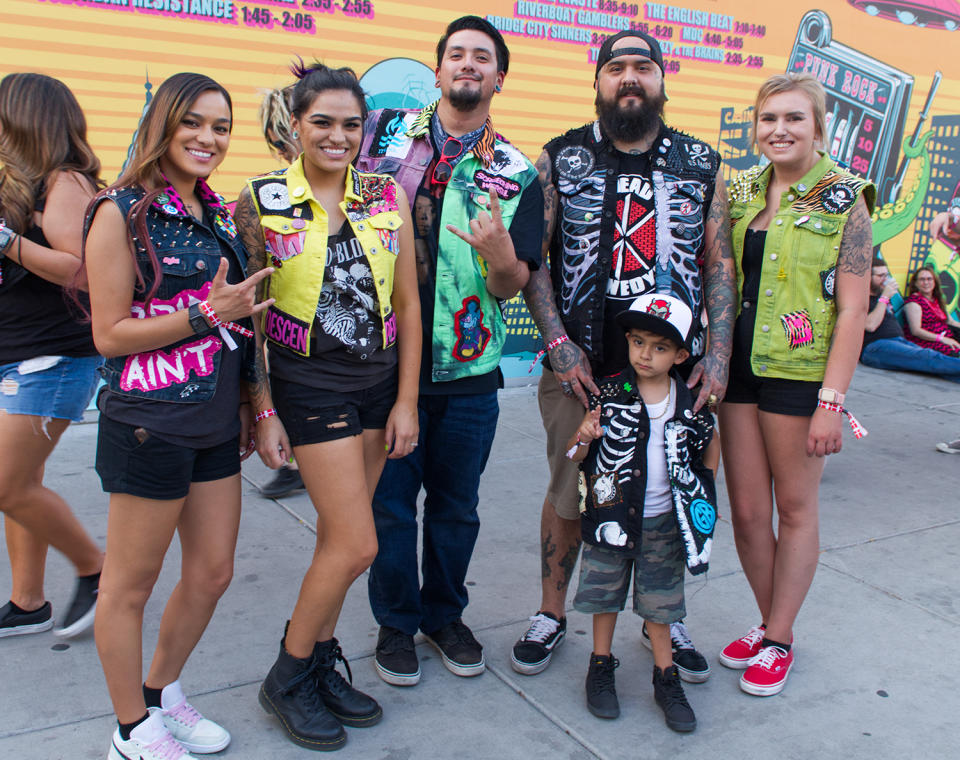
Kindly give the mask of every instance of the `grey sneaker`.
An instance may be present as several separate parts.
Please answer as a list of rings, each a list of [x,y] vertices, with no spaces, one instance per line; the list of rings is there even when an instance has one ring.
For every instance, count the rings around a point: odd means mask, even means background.
[[[943,442],[937,443],[935,447],[938,451],[949,454],[960,454],[960,439],[949,442]]]

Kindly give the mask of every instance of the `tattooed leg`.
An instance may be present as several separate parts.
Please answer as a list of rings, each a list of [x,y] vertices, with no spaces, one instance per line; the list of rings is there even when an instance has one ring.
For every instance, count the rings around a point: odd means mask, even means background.
[[[575,567],[580,547],[580,520],[567,520],[559,517],[552,503],[545,499],[543,506],[541,526],[542,597],[540,609],[549,612],[559,618],[565,615],[567,589]]]

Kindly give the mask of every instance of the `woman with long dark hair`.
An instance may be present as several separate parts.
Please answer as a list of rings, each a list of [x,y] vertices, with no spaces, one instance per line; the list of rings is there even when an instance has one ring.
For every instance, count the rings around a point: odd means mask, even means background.
[[[821,148],[826,133],[824,89],[810,74],[775,75],[761,85],[755,101],[753,135],[759,152],[770,161],[735,177],[731,192],[732,238],[741,306],[735,327],[729,387],[720,409],[721,444],[737,552],[757,604],[760,623],[722,650],[719,661],[727,667],[743,670],[739,686],[747,693],[764,697],[781,692],[794,662],[793,626],[816,571],[819,549],[818,494],[825,456],[838,453],[842,447],[843,402],[859,356],[867,310],[872,247],[870,214],[875,196],[873,185],[839,167]],[[776,533],[773,526],[774,505],[777,516]]]
[[[269,305],[255,303],[256,285],[271,269],[244,280],[246,254],[230,212],[205,181],[226,156],[233,122],[231,100],[223,86],[201,74],[183,73],[171,77],[158,87],[141,124],[129,165],[119,180],[96,199],[85,247],[94,339],[107,360],[104,369],[106,384],[98,399],[100,414],[96,469],[110,498],[106,556],[96,622],[96,643],[118,722],[109,755],[110,760],[177,758],[222,750],[230,740],[229,732],[201,716],[186,700],[178,678],[231,579],[241,506],[240,453],[252,451],[249,409],[240,380],[252,378],[252,334],[248,317]],[[164,609],[157,646],[145,681],[141,681],[143,611],[176,531],[181,545],[181,576]]]
[[[930,266],[922,266],[915,271],[909,280],[904,308],[905,318],[908,327],[904,332],[904,337],[919,346],[931,349],[950,356],[960,356],[960,324],[948,314],[936,271]]]
[[[343,726],[364,727],[381,720],[380,704],[348,683],[335,668],[343,656],[334,632],[342,604],[351,583],[369,567],[378,549],[370,500],[387,457],[404,457],[417,445],[418,419],[417,405],[421,326],[409,205],[401,188],[388,176],[359,172],[352,166],[361,146],[366,107],[364,94],[352,70],[298,65],[293,72],[299,77],[292,96],[292,136],[303,144],[303,153],[287,169],[251,179],[237,202],[237,221],[250,254],[249,272],[271,264],[275,267],[265,289],[275,299],[258,328],[269,349],[269,378],[263,351],[257,353],[258,384],[252,400],[258,419],[258,452],[273,469],[294,455],[317,514],[317,544],[276,659],[259,692],[262,706],[278,716],[291,741],[315,749],[337,749],[347,740]]]
[[[59,495],[43,485],[44,464],[71,421],[79,421],[95,389],[100,358],[87,325],[67,306],[63,286],[70,284],[79,270],[84,212],[98,188],[100,164],[86,140],[86,119],[72,92],[61,81],[37,73],[13,73],[0,80],[0,408],[0,510],[6,515],[5,528],[13,581],[11,599],[0,611],[0,637],[44,631],[53,626],[52,609],[44,594],[44,568],[48,544],[54,546],[74,564],[78,577],[74,598],[54,632],[62,636],[75,636],[92,626],[103,554]]]

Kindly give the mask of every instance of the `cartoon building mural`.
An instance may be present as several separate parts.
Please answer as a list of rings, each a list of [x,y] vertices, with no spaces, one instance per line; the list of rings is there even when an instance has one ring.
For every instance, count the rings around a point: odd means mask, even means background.
[[[490,0],[475,4],[434,0],[3,0],[0,75],[30,69],[60,77],[75,91],[87,114],[91,137],[108,179],[119,173],[152,87],[177,70],[203,71],[224,84],[234,97],[235,125],[229,156],[212,182],[225,196],[236,196],[246,177],[274,168],[257,126],[258,90],[288,83],[287,65],[295,55],[356,69],[373,107],[420,107],[436,98],[434,47],[447,21],[466,12],[483,15],[502,31],[513,54],[503,93],[495,98],[492,115],[496,128],[534,160],[549,138],[593,119],[593,62],[605,37],[622,29],[641,29],[660,40],[664,54],[669,123],[714,144],[724,159],[723,173],[727,180],[760,161],[749,140],[754,96],[759,83],[773,72],[810,71],[822,81],[828,93],[828,132],[824,148],[850,170],[875,182],[879,190],[873,240],[900,283],[922,262],[935,265],[952,311],[960,308],[960,257],[948,243],[929,238],[929,219],[960,199],[960,62],[949,53],[960,43],[960,0],[821,0],[814,5],[759,4],[748,0],[679,0],[675,3],[598,0]],[[507,375],[523,375],[541,340],[520,299],[504,304],[509,337],[503,366]],[[477,350],[483,344],[464,315],[464,350]]]

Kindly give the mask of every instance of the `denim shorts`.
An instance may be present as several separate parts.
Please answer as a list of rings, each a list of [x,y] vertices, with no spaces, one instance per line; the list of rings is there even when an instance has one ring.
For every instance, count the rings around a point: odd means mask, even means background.
[[[238,438],[232,437],[221,444],[201,449],[194,449],[161,440],[143,428],[113,420],[100,413],[96,458],[96,471],[101,479],[103,490],[108,493],[122,493],[153,500],[173,500],[187,497],[191,483],[219,480],[238,474],[241,470]]]
[[[15,363],[0,365],[0,409],[9,414],[29,415],[74,421],[80,421],[99,383],[98,367],[103,363],[103,358],[96,355],[85,357],[43,356]]]
[[[344,392],[322,390],[275,377],[271,378],[271,388],[274,405],[292,446],[304,446],[359,435],[366,429],[384,429],[397,396],[398,379],[395,374],[370,388]]]
[[[683,545],[675,515],[672,511],[642,520],[641,555],[636,558],[584,543],[581,561],[579,585],[573,605],[577,611],[588,614],[618,612],[624,610],[632,574],[633,578],[633,611],[650,622],[666,624],[680,621],[685,617],[684,582],[685,561]]]

